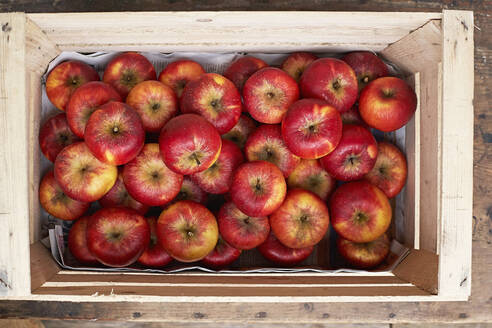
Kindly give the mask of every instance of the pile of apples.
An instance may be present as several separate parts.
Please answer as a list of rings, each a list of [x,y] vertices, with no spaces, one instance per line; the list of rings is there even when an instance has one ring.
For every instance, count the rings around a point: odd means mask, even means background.
[[[402,127],[410,120],[416,109],[416,94],[403,80],[390,76],[386,65],[374,54],[367,52],[352,52],[341,58],[318,58],[313,54],[302,52],[290,54],[279,68],[271,67],[257,57],[245,56],[232,63],[223,75],[205,72],[201,65],[191,60],[179,60],[169,64],[158,77],[152,64],[141,54],[129,52],[118,55],[106,66],[101,83],[98,73],[87,64],[77,61],[66,61],[55,67],[47,76],[46,93],[51,102],[63,112],[47,120],[40,129],[39,139],[41,151],[55,166],[42,179],[39,190],[40,203],[48,213],[62,220],[76,220],[69,234],[68,247],[75,258],[85,265],[101,263],[111,267],[127,266],[137,261],[145,267],[163,267],[174,259],[181,262],[200,262],[214,268],[223,268],[237,259],[243,250],[257,248],[264,257],[279,265],[292,266],[306,259],[326,234],[330,221],[337,234],[337,246],[341,255],[356,268],[371,268],[382,262],[388,254],[390,241],[385,233],[391,222],[392,210],[388,199],[397,195],[405,184],[407,172],[405,155],[395,146],[386,142],[377,142],[369,129],[393,131]],[[223,200],[216,209],[207,209],[208,199]],[[88,216],[90,204],[97,201],[101,208]],[[144,216],[157,208],[160,216]]]

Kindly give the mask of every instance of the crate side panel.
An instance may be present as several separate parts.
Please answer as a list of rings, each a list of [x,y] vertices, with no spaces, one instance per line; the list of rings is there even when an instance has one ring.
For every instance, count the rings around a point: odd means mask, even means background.
[[[291,51],[296,49],[333,51],[364,50],[380,50],[389,44],[395,42],[432,19],[440,19],[441,13],[385,13],[363,12],[257,12],[253,14],[249,12],[137,12],[129,13],[120,12],[112,13],[29,14],[29,16],[62,50],[85,51],[125,51],[132,50],[165,51],[223,51],[227,50],[244,51]],[[362,43],[360,35],[365,35]]]
[[[5,294],[15,296],[24,296],[30,294],[29,243],[29,229],[28,162],[28,115],[27,110],[28,102],[26,74],[25,41],[25,15],[20,13],[0,14],[0,23],[2,27],[0,34],[0,65],[1,69],[0,84],[0,182],[3,189],[0,195],[0,248],[0,295]]]
[[[469,296],[471,289],[471,259],[472,237],[473,155],[473,105],[474,71],[473,13],[469,11],[445,11],[443,13],[443,83],[442,87],[443,101],[442,126],[442,162],[441,179],[442,183],[440,256],[439,267],[439,295],[448,295]]]

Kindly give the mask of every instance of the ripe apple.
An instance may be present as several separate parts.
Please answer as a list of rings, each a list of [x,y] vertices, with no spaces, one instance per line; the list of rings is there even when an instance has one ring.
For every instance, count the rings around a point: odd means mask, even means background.
[[[158,80],[171,88],[175,93],[179,100],[181,100],[182,94],[185,87],[188,82],[193,81],[197,79],[203,74],[205,74],[205,71],[202,66],[198,63],[191,60],[182,59],[184,60],[178,60],[167,65],[164,70],[163,69],[159,75]]]
[[[383,262],[389,253],[390,249],[390,242],[387,235],[383,234],[374,241],[365,243],[356,243],[341,237],[337,237],[337,247],[338,251],[346,261],[355,267],[361,269],[373,268]]]
[[[352,107],[356,100],[358,95],[358,89],[357,78],[353,69],[347,64],[341,60],[333,58],[322,58],[316,60],[309,65],[301,76],[300,83],[301,92],[304,98],[316,98],[324,100],[341,112],[347,111]]]
[[[67,118],[70,128],[79,138],[84,138],[84,135],[87,122],[92,113],[101,106],[110,101],[121,101],[121,97],[115,89],[105,82],[93,81],[94,82],[89,82],[76,89],[71,96],[66,108]]]
[[[162,247],[158,242],[156,232],[157,228],[157,219],[154,217],[148,217],[147,220],[150,230],[150,236],[149,243],[147,247],[138,260],[139,263],[145,266],[150,267],[154,267],[156,268],[165,266],[170,263],[173,259]]]
[[[340,114],[341,115],[342,123],[345,124],[353,124],[360,125],[366,128],[370,128],[369,127],[362,119],[360,115],[357,103],[347,111]]]
[[[59,113],[46,121],[42,126],[39,133],[39,142],[41,150],[45,157],[52,162],[54,162],[59,152],[64,148],[73,143],[81,140],[70,130],[65,113]]]
[[[262,60],[258,58],[251,56],[244,56],[231,63],[224,73],[225,77],[232,81],[239,91],[242,91],[244,84],[248,78],[258,70],[268,66],[268,64]]]
[[[376,55],[370,52],[366,51],[355,51],[347,54],[340,59],[346,62],[353,69],[357,77],[358,84],[358,88],[359,92],[371,81],[376,79],[380,77],[388,76],[389,74],[388,68],[384,62]]]
[[[395,131],[405,125],[413,116],[416,110],[417,102],[417,98],[415,93],[412,88],[401,79],[394,77],[382,77],[371,82],[362,90],[359,101],[359,111],[362,118],[369,126],[385,132]]]
[[[341,185],[334,193],[330,200],[330,209],[332,224],[336,232],[344,238],[357,243],[366,243],[375,240],[379,237],[386,231],[390,224],[392,216],[392,211],[388,199],[380,189],[366,181],[356,181]]]
[[[177,113],[178,105],[176,96],[173,90],[166,85],[158,81],[148,80],[138,84],[131,90],[126,99],[126,103],[138,113],[142,121],[145,131],[150,132],[159,132],[168,120],[172,118]]]
[[[313,193],[309,191],[301,189],[290,189],[283,203],[270,217],[270,222],[271,228],[277,238],[281,243],[290,248],[302,248],[316,245],[325,235],[328,229],[330,220],[328,209],[323,200]]]
[[[319,196],[323,201],[327,201],[329,197],[336,187],[336,180],[327,173],[320,164],[318,160],[312,159],[302,159],[289,176],[287,180],[288,188],[294,189],[295,188],[301,188],[312,192]]]
[[[280,67],[283,70],[287,73],[298,82],[306,68],[314,61],[319,58],[317,56],[311,53],[307,52],[296,52],[289,55],[282,63]]]
[[[342,123],[339,112],[327,103],[321,100],[315,99],[301,99],[293,104],[287,112],[282,121],[282,136],[287,146],[294,154],[303,158],[312,159],[316,159],[324,156],[332,152],[338,144],[342,135]]]
[[[241,115],[237,124],[228,132],[222,136],[223,138],[231,141],[235,143],[240,149],[244,148],[246,141],[248,137],[252,132],[252,131],[256,129],[256,124],[248,115]]]
[[[244,162],[244,157],[239,147],[229,140],[222,140],[222,145],[219,157],[208,169],[190,175],[191,178],[203,191],[214,194],[222,194],[228,192],[232,183],[233,174],[235,170],[240,164]]]
[[[400,192],[405,184],[407,176],[407,164],[405,156],[395,145],[387,142],[378,142],[378,154],[375,165],[371,171],[364,176],[366,180],[380,188],[384,192],[388,198],[393,198]]]
[[[181,102],[181,109],[182,113],[195,113],[201,115],[215,127],[220,134],[225,134],[235,126],[239,120],[242,110],[241,96],[234,84],[229,80],[221,75],[212,73],[202,75],[197,79],[188,83],[183,92]]]
[[[51,215],[59,219],[66,220],[74,220],[78,218],[86,212],[90,206],[90,202],[83,202],[71,198],[65,194],[55,178],[52,169],[46,173],[41,181],[39,188],[39,200],[42,207]]]
[[[163,162],[159,150],[159,145],[155,143],[145,144],[138,156],[124,166],[122,175],[125,187],[133,198],[142,203],[151,206],[160,206],[170,202],[173,198],[177,196],[181,188],[183,176],[170,170]]]
[[[212,251],[217,243],[218,239],[218,228],[216,220],[214,216],[207,208],[200,204],[190,201],[179,201],[166,208],[160,215],[157,224],[157,235],[160,245],[174,258],[182,262],[194,262],[202,259]]]
[[[173,200],[173,202],[184,200],[188,200],[203,204],[206,204],[208,197],[207,193],[200,188],[189,176],[184,176],[183,182],[180,190],[177,196]]]
[[[271,231],[266,241],[260,245],[258,247],[259,252],[267,259],[279,265],[288,267],[289,266],[293,266],[305,260],[313,251],[314,247],[312,246],[301,248],[296,249],[290,248],[282,244],[275,236]]]
[[[270,162],[278,167],[283,173],[284,177],[288,177],[300,161],[300,158],[292,153],[287,147],[282,138],[280,125],[269,125],[265,124],[259,126],[248,138],[244,149],[247,160],[252,161],[261,160]]]
[[[240,210],[247,215],[255,217],[267,216],[274,212],[283,202],[286,194],[286,183],[283,174],[274,164],[264,161],[255,161],[242,164],[237,168],[234,174],[230,193],[231,199]]]
[[[103,196],[99,201],[100,205],[103,207],[125,207],[130,208],[136,211],[141,215],[145,215],[150,207],[134,199],[128,192],[124,184],[123,180],[122,167],[118,168],[118,176],[114,186],[110,189],[108,193]]]
[[[241,212],[233,202],[226,202],[221,208],[218,214],[217,218],[220,234],[232,247],[243,250],[253,249],[265,241],[270,231],[270,225],[267,217],[251,217]]]
[[[343,125],[342,137],[338,145],[333,152],[320,159],[320,163],[331,176],[338,180],[345,181],[357,180],[361,178],[371,170],[375,164],[378,153],[377,143],[370,131],[363,127],[358,125]]]
[[[90,216],[83,216],[76,220],[71,227],[68,236],[68,247],[72,255],[80,262],[84,264],[90,265],[94,265],[98,263],[97,259],[92,254],[89,250],[87,246],[87,241],[86,234],[87,226]]]
[[[151,62],[142,55],[134,52],[127,52],[118,55],[109,62],[103,74],[103,81],[111,85],[120,95],[124,101],[132,88],[141,82],[147,80],[156,80],[156,72]]]
[[[219,134],[213,126],[201,116],[194,114],[184,114],[173,118],[165,125],[160,134],[159,141],[160,152],[167,167],[177,173],[184,174],[190,174],[203,171],[210,167],[219,157],[222,142]]]
[[[64,111],[74,90],[86,83],[92,81],[99,81],[100,79],[98,73],[90,66],[79,61],[69,60],[57,65],[48,75],[46,82],[46,93],[49,99],[54,106],[63,111]]]
[[[74,199],[84,202],[90,202],[98,200],[102,197],[112,188],[116,181],[118,172],[116,166],[107,164],[100,161],[92,154],[84,142],[78,142],[65,147],[58,155],[54,164],[54,176],[65,194]]]
[[[92,113],[87,123],[85,131],[85,142],[93,155],[101,161],[113,165],[122,165],[127,163],[137,156],[144,144],[145,138],[145,134],[140,117],[133,109],[124,103],[112,101],[103,105],[98,109]]]
[[[235,248],[230,245],[219,235],[219,238],[215,247],[212,252],[202,259],[203,264],[207,266],[212,268],[219,269],[225,267],[229,265],[238,259],[241,253],[241,250]]]
[[[254,119],[262,123],[275,124],[281,122],[290,105],[299,99],[299,88],[295,80],[281,69],[270,67],[266,67],[253,74],[245,83],[243,89],[243,96],[244,104],[246,109]]]
[[[100,263],[111,267],[125,267],[135,262],[145,250],[150,241],[150,228],[145,218],[132,209],[119,207],[121,208],[104,208],[99,210],[92,215],[87,224],[87,245],[89,250]]]

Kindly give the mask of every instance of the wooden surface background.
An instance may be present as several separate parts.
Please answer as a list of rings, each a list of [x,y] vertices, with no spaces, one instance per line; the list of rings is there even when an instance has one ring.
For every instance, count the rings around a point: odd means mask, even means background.
[[[256,327],[262,322],[269,327],[389,327],[407,327],[406,322],[421,327],[441,327],[445,325],[429,322],[454,322],[460,327],[492,327],[492,243],[492,127],[490,97],[492,90],[492,0],[416,0],[412,1],[368,0],[325,1],[319,0],[281,0],[277,1],[253,0],[220,1],[216,0],[108,0],[104,1],[90,0],[0,0],[0,12],[14,11],[37,12],[140,11],[241,10],[291,10],[386,11],[440,11],[444,9],[474,10],[475,20],[475,71],[474,170],[473,253],[472,294],[469,302],[427,303],[338,303],[328,304],[306,303],[294,303],[269,306],[236,304],[198,304],[192,309],[181,310],[178,304],[169,304],[165,308],[153,303],[80,303],[0,301],[0,328],[31,327],[111,327],[134,328],[138,324],[109,322],[101,324],[78,320],[91,320],[95,319],[125,321],[167,321],[167,324],[148,323],[137,327],[217,327],[214,322],[230,322],[220,327]],[[32,317],[44,320],[7,320],[14,317],[21,318]],[[305,324],[277,324],[292,319]],[[51,320],[61,318],[77,320],[68,323]],[[334,321],[351,323],[344,325],[332,325]],[[232,316],[238,323],[230,323]]]

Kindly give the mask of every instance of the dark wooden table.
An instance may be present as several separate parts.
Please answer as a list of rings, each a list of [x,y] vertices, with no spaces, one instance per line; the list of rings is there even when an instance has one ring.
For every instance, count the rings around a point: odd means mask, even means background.
[[[260,0],[256,1],[248,0],[223,1],[211,0],[135,0],[108,0],[104,1],[86,0],[0,0],[0,12],[11,11],[40,12],[99,11],[178,11],[201,10],[324,10],[363,11],[440,11],[445,8],[454,9],[473,10],[475,15],[475,81],[474,182],[472,295],[469,302],[425,303],[335,303],[329,304],[301,303],[279,304],[265,308],[262,304],[250,305],[235,303],[209,304],[196,304],[195,308],[183,310],[178,304],[170,304],[164,308],[155,303],[70,303],[52,302],[0,301],[0,318],[23,317],[89,320],[93,319],[126,321],[131,320],[181,322],[224,322],[234,318],[238,321],[251,323],[292,321],[325,324],[332,322],[396,323],[407,322],[492,322],[492,127],[490,97],[492,90],[492,33],[491,29],[492,1],[456,0],[439,1],[435,0],[395,1],[388,0],[360,1],[282,0],[276,1]],[[39,322],[27,321],[21,324],[10,321],[0,321],[0,326],[11,327],[38,327]],[[191,327],[187,325],[173,324],[173,327]],[[208,323],[206,327],[214,327]],[[76,324],[72,327],[81,327]]]

